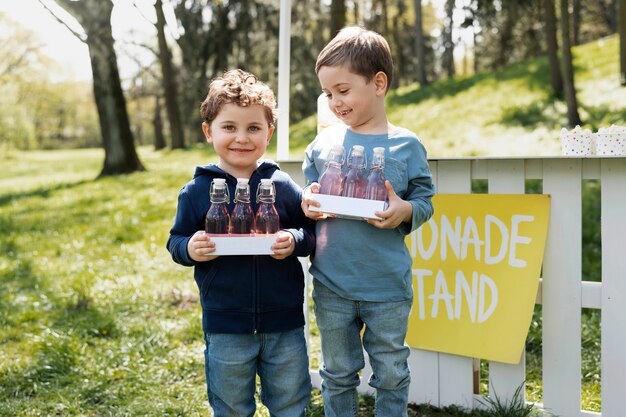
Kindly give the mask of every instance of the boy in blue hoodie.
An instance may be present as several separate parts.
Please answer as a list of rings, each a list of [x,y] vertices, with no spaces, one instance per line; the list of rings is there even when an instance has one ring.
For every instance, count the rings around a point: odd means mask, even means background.
[[[256,375],[260,376],[261,398],[273,417],[304,417],[311,389],[305,340],[303,307],[304,277],[298,257],[310,255],[315,247],[314,224],[300,211],[301,188],[273,162],[259,162],[274,132],[276,100],[272,90],[253,75],[240,70],[232,70],[211,82],[207,96],[201,105],[202,128],[208,143],[212,144],[219,158],[219,163],[196,168],[194,178],[182,188],[179,194],[177,212],[167,245],[174,261],[184,266],[194,266],[194,277],[199,288],[202,311],[202,325],[205,341],[205,366],[208,398],[215,417],[236,416],[252,416],[255,412]],[[214,178],[224,178],[232,196],[238,178],[249,178],[250,190],[256,190],[261,178],[271,178],[276,188],[276,208],[280,217],[280,228],[270,256],[214,256],[215,244],[204,231],[205,216],[210,205],[209,195],[210,185]],[[234,202],[230,202],[228,211],[232,212]]]

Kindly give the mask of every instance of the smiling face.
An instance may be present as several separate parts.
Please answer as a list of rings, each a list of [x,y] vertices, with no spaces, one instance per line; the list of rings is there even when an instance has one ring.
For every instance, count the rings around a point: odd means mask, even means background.
[[[213,121],[209,124],[204,121],[202,128],[208,143],[212,144],[220,159],[218,165],[221,169],[237,178],[249,178],[257,167],[258,161],[263,155],[274,131],[274,127],[267,122],[265,107],[260,105],[242,106],[232,103],[226,103],[221,109]]]
[[[374,133],[379,133],[386,130],[387,122],[384,106],[384,100],[387,84],[387,77],[383,72],[379,72],[370,80],[363,76],[350,71],[348,65],[340,65],[336,66],[322,66],[317,73],[323,91],[328,99],[329,107],[334,114],[354,131],[367,134]]]

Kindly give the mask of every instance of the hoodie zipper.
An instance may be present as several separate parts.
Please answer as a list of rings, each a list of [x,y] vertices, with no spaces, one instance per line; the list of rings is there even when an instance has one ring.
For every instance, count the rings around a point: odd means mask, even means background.
[[[253,320],[254,334],[258,333],[259,324],[260,320],[260,280],[259,271],[258,256],[253,255],[254,276],[253,285],[254,309]]]

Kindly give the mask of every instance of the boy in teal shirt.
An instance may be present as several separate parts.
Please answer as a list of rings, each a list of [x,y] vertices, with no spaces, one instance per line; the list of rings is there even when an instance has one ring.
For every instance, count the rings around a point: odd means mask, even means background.
[[[373,373],[369,383],[376,391],[376,416],[406,416],[410,375],[407,360],[410,349],[404,344],[412,301],[412,260],[404,241],[405,236],[428,220],[433,214],[432,198],[434,190],[424,147],[412,131],[392,125],[387,119],[384,100],[391,81],[393,66],[388,43],[378,33],[355,27],[343,29],[318,55],[316,70],[323,91],[327,96],[330,110],[343,122],[323,130],[307,148],[303,168],[308,184],[303,195],[302,206],[306,216],[316,220],[316,249],[310,271],[314,278],[315,313],[321,337],[323,365],[320,371],[326,417],[356,416],[358,408],[357,387],[359,383],[358,373],[364,366],[363,347],[368,354]],[[389,206],[386,210],[377,213],[381,220],[358,221],[329,217],[325,214],[308,210],[309,205],[320,206],[314,199],[320,188],[318,183],[332,145],[340,142],[347,151],[355,144],[364,146],[368,161],[374,147],[385,147],[385,172]],[[362,339],[359,333],[365,327]]]

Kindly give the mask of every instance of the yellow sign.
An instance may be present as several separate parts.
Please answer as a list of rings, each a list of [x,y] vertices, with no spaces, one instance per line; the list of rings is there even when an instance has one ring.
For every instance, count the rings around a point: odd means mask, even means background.
[[[440,194],[434,196],[435,215],[426,223],[406,238],[407,245],[413,258],[413,279],[414,301],[409,323],[407,342],[411,347],[486,359],[513,364],[519,362],[531,320],[536,297],[546,239],[550,205],[549,195]]]

